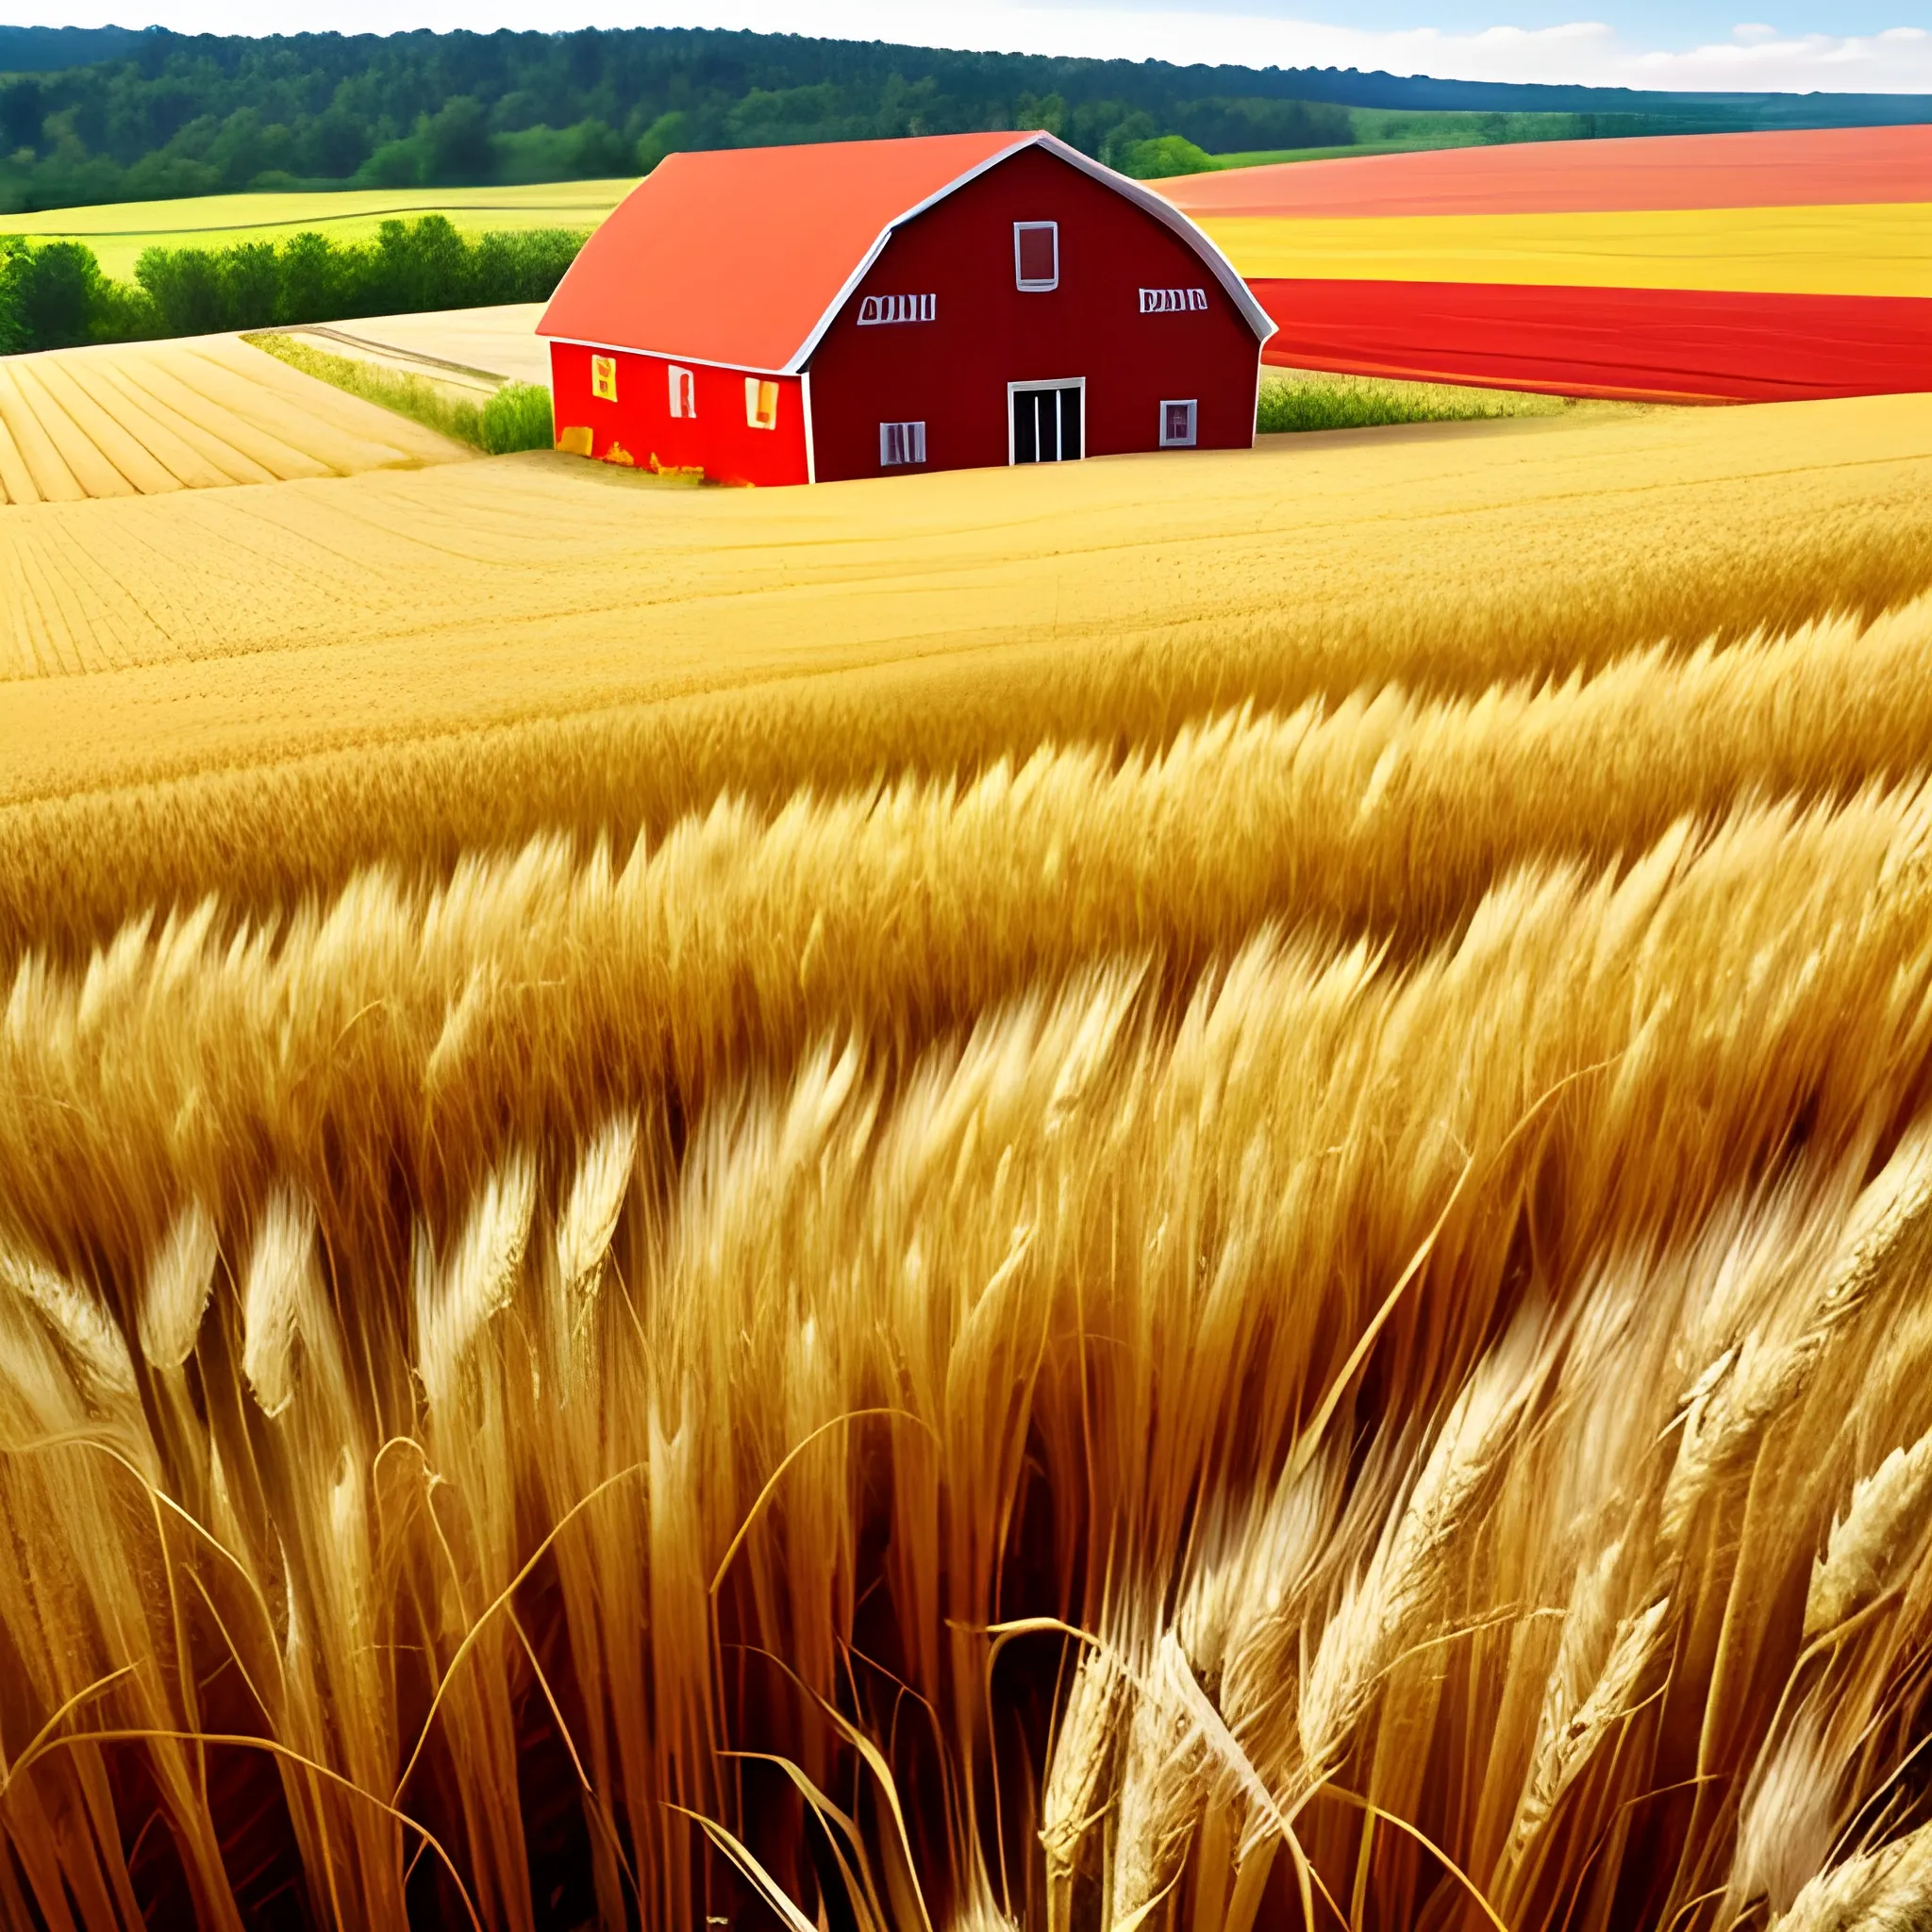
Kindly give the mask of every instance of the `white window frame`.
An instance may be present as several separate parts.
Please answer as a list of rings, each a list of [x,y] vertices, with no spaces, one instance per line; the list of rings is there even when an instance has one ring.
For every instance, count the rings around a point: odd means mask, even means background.
[[[747,426],[763,431],[776,430],[780,386],[774,379],[747,375],[745,379]],[[771,410],[769,418],[760,413],[762,391],[771,391]]]
[[[920,292],[904,294],[870,294],[862,297],[857,318],[857,326],[888,325],[936,321],[936,292]]]
[[[673,363],[667,364],[669,414],[675,419],[696,419],[695,374],[690,368]],[[683,407],[688,393],[690,408]]]
[[[1161,313],[1206,312],[1209,307],[1205,287],[1159,288],[1141,287],[1139,291],[1139,312],[1143,315]]]
[[[1197,446],[1198,429],[1198,399],[1163,399],[1159,406],[1159,446],[1163,448],[1192,448]],[[1187,435],[1181,439],[1171,438],[1168,432],[1169,424],[1168,410],[1180,407],[1187,410]]]
[[[1084,461],[1087,458],[1090,441],[1088,409],[1086,400],[1087,378],[1083,375],[1050,379],[1036,379],[1008,382],[1008,467],[1015,466],[1013,398],[1019,392],[1078,388],[1081,398],[1081,450],[1079,458],[1056,459]]]
[[[1013,223],[1015,277],[1017,290],[1027,292],[1046,292],[1058,289],[1059,264],[1058,221],[1017,222]],[[1025,231],[1048,231],[1052,237],[1054,253],[1054,274],[1050,279],[1026,279],[1023,273],[1021,237]]]
[[[924,466],[927,463],[925,421],[883,422],[879,423],[879,468],[883,469]],[[904,432],[903,442],[908,454],[895,460],[889,456],[891,433],[896,430]]]

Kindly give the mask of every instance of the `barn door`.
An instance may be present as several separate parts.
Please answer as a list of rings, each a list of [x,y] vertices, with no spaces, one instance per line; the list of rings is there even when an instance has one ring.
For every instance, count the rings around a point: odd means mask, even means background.
[[[1084,379],[1008,384],[1010,460],[1014,464],[1079,459],[1084,450]]]

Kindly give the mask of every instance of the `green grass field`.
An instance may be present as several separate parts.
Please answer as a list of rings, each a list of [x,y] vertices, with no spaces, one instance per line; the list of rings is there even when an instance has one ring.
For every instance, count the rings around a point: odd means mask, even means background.
[[[635,180],[625,178],[489,188],[246,193],[140,203],[108,204],[0,217],[0,233],[84,242],[93,250],[105,275],[130,281],[141,252],[150,245],[225,247],[241,242],[279,239],[311,228],[345,242],[372,239],[384,219],[439,212],[464,232],[593,226],[631,190]]]
[[[1217,170],[1275,163],[1503,143],[1590,138],[1605,129],[1591,126],[1591,117],[1564,112],[1497,113],[1464,110],[1408,111],[1396,109],[1355,108],[1349,111],[1356,138],[1351,144],[1218,154],[1210,158]],[[1667,131],[1662,128],[1619,126],[1616,131]],[[1636,122],[1637,116],[1615,117],[1616,122]]]
[[[1265,434],[1370,427],[1428,422],[1474,421],[1510,417],[1555,417],[1576,413],[1635,413],[1646,406],[1590,401],[1529,392],[1371,377],[1317,371],[1271,367],[1263,370],[1257,403],[1257,432]]]

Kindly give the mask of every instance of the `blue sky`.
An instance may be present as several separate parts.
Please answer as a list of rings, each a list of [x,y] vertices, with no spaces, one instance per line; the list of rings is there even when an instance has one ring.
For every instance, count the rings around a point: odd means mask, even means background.
[[[1455,77],[1682,89],[1932,92],[1932,0],[1775,0],[1762,12],[1763,0],[304,0],[302,25],[368,32],[406,27],[708,25],[998,50],[1283,65],[1354,66]],[[0,20],[11,23],[164,25],[187,30],[262,32],[291,17],[257,0],[0,0]]]
[[[1858,0],[1785,8],[1753,10],[1750,0],[1719,4],[1698,0],[1676,6],[1657,0],[1623,5],[1563,4],[1563,0],[1445,0],[1445,4],[1418,4],[1418,0],[1366,0],[1366,4],[1310,8],[1305,0],[1301,10],[1374,31],[1432,25],[1449,32],[1467,33],[1501,24],[1528,28],[1556,26],[1585,19],[1604,21],[1633,40],[1662,46],[1685,46],[1728,39],[1739,23],[1759,22],[1795,33],[1811,30],[1838,35],[1874,34],[1887,27],[1909,25],[1916,14],[1921,25],[1932,25],[1932,6],[1870,5]]]

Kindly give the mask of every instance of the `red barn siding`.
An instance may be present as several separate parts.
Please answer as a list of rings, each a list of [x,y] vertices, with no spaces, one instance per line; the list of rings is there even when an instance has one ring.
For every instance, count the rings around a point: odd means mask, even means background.
[[[1008,383],[1085,376],[1085,448],[1091,456],[1158,449],[1158,409],[1163,399],[1197,400],[1197,447],[1247,447],[1252,441],[1258,349],[1255,334],[1201,258],[1181,238],[1123,195],[1036,146],[1004,160],[896,230],[809,359],[816,476],[821,480],[880,475],[878,425],[893,421],[924,421],[928,469],[1003,465],[1008,460]],[[1059,282],[1053,291],[1023,292],[1015,287],[1013,223],[1059,223]],[[864,295],[936,294],[935,321],[862,325],[857,320]],[[1207,309],[1142,315],[1138,305],[1140,288],[1201,288]]]
[[[589,455],[604,460],[658,469],[702,469],[709,479],[725,483],[770,485],[807,482],[808,474],[802,385],[799,379],[620,350],[603,351],[575,342],[553,341],[551,350],[555,422],[559,447],[571,447],[571,429],[590,430]],[[746,419],[746,377],[774,381],[779,391],[775,423],[770,430],[753,427]],[[696,415],[674,418],[670,410],[670,369],[675,363],[692,372]],[[593,354],[610,354],[617,364],[617,394],[614,402],[592,394],[591,359]]]

